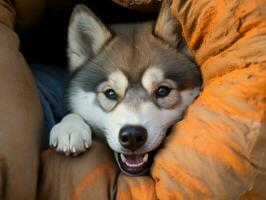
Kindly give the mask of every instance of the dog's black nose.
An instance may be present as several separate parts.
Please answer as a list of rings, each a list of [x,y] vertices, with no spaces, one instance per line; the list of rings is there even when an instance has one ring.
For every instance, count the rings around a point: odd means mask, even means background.
[[[119,141],[122,146],[133,151],[134,151],[141,147],[146,142],[147,138],[147,131],[144,127],[140,126],[132,125],[127,125],[122,128],[119,133]]]

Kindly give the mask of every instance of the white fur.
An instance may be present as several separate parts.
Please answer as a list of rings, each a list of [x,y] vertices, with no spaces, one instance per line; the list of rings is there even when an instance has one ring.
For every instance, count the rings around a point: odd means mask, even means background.
[[[106,120],[106,117],[107,113],[102,110],[99,105],[96,105],[96,94],[92,92],[86,92],[80,89],[77,89],[74,93],[73,91],[70,97],[69,102],[73,112],[78,114],[88,123],[92,126],[102,129],[104,128],[104,124]]]
[[[87,148],[91,146],[91,130],[90,128],[79,115],[75,114],[70,114],[65,117],[64,117],[62,121],[54,126],[51,131],[50,140],[50,146],[53,146],[57,151],[62,152],[68,155],[72,153],[75,155],[81,152],[84,152]]]
[[[109,79],[109,80],[116,91],[117,92],[122,95],[124,95],[124,93],[128,85],[128,81],[125,75],[120,71],[116,71],[112,73],[111,73],[108,79]]]
[[[154,88],[153,89],[153,84],[156,83],[160,82],[160,81],[164,80],[164,76],[162,70],[158,68],[154,67],[150,67],[152,68],[147,69],[143,75],[142,79],[142,83],[145,88],[151,93]]]

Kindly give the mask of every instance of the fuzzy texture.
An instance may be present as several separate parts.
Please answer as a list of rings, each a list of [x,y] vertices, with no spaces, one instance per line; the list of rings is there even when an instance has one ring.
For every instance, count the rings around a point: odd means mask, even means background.
[[[261,200],[266,199],[266,159],[265,155],[266,133],[265,117],[266,107],[266,23],[266,0],[212,0],[173,0],[172,11],[182,25],[185,37],[203,74],[204,88],[200,96],[189,109],[184,119],[175,126],[173,132],[164,142],[164,146],[156,156],[151,171],[152,177],[127,177],[120,174],[116,182],[116,199],[140,199],[144,200],[155,199],[192,199],[199,200],[204,199]],[[97,183],[92,177],[97,176],[97,180],[113,180],[117,172],[113,164],[109,164],[110,167],[101,168],[101,162],[92,170],[83,165],[85,161],[78,159],[72,165],[68,165],[68,176],[60,177],[62,182],[66,184],[78,174],[76,170],[82,167],[85,175],[79,174],[80,182],[71,180],[72,190],[57,190],[54,194],[62,193],[72,195],[73,199],[81,199],[90,193]],[[56,163],[56,154],[52,154],[44,160],[46,166],[43,177],[49,173],[62,173],[63,167],[57,167],[52,163]],[[115,190],[112,183],[108,190],[104,184],[101,188],[101,194],[109,194],[110,199]],[[56,184],[50,176],[50,181],[46,184],[52,189]],[[107,176],[100,177],[97,168],[102,170]],[[53,199],[61,199],[59,195]]]
[[[265,35],[266,1],[236,0],[232,1],[220,0],[209,1],[203,0],[175,0],[172,6],[173,13],[180,21],[184,31],[184,35],[201,69],[204,81],[204,89],[197,101],[190,107],[184,120],[176,125],[171,135],[166,141],[164,147],[156,157],[151,173],[156,182],[156,192],[159,199],[252,199],[266,199],[265,189],[266,181],[265,173],[266,167],[265,146],[266,142],[265,129],[266,97],[266,39]]]
[[[125,7],[137,10],[143,12],[154,12],[159,10],[160,6],[162,0],[112,0],[115,2]]]

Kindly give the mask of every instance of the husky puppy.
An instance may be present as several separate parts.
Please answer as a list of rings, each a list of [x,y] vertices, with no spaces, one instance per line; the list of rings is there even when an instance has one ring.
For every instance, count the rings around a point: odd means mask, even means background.
[[[86,7],[78,4],[74,9],[70,21],[68,36],[68,51],[69,65],[73,75],[69,88],[68,100],[71,113],[51,129],[50,145],[58,151],[72,156],[85,151],[91,146],[92,131],[103,137],[114,152],[116,160],[120,168],[125,174],[134,176],[144,174],[149,167],[152,152],[160,145],[169,127],[181,119],[185,110],[199,93],[201,85],[201,77],[197,67],[191,60],[191,56],[188,50],[184,45],[184,41],[181,35],[181,27],[176,18],[171,15],[170,7],[171,1],[164,1],[156,22],[150,22],[114,25],[107,27]]]

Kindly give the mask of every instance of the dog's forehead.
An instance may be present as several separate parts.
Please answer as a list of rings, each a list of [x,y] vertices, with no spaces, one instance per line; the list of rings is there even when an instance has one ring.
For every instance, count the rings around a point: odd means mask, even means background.
[[[112,76],[116,77],[111,79],[115,82],[119,82],[121,78],[122,86],[128,84],[130,85],[135,84],[142,84],[146,89],[151,88],[151,84],[156,81],[159,82],[159,76],[162,80],[164,75],[168,79],[173,80],[178,85],[183,86],[179,84],[181,83],[185,86],[181,88],[190,87],[191,83],[193,85],[195,81],[191,81],[191,77],[195,70],[193,63],[183,56],[153,36],[151,26],[147,26],[147,24],[124,26],[123,25],[121,30],[118,29],[122,26],[116,26],[118,30],[115,31],[115,36],[94,59],[92,64],[96,64],[91,71],[97,71],[104,72],[104,76],[109,76],[114,72],[121,72]],[[101,70],[94,68],[99,68],[100,66]]]
[[[155,64],[159,64],[163,62],[164,58],[166,59],[165,52],[169,50],[152,35],[152,31],[151,24],[149,23],[147,24],[143,24],[123,26],[118,26],[114,29],[115,33],[115,36],[112,41],[108,44],[104,50],[101,55],[101,61],[113,68],[119,69],[124,72],[130,81],[139,81],[145,70],[151,66]]]
[[[142,100],[147,100],[146,92],[150,93],[152,90],[155,84],[164,80],[164,74],[162,64],[167,62],[163,60],[168,56],[163,56],[159,58],[161,55],[160,50],[162,45],[158,44],[158,41],[152,36],[148,34],[141,36],[136,29],[135,32],[126,36],[118,37],[114,44],[109,46],[107,50],[110,60],[109,64],[118,70],[109,76],[109,77],[118,84],[120,88],[125,89],[129,89],[127,93],[132,95],[126,95],[132,97],[134,96],[139,97],[140,95]],[[166,48],[161,48],[164,50]],[[131,94],[135,93],[135,95]]]

